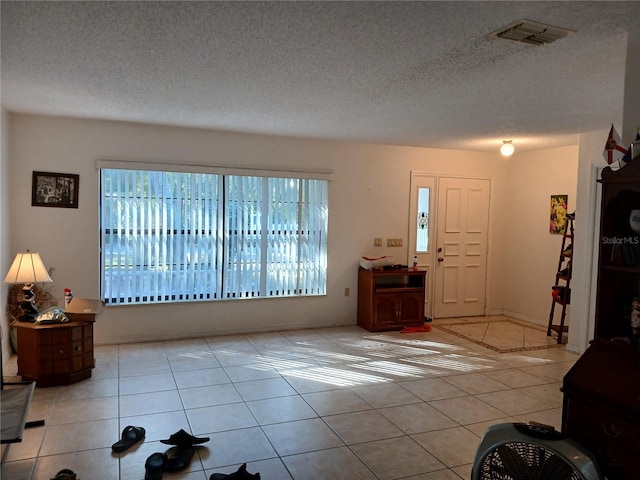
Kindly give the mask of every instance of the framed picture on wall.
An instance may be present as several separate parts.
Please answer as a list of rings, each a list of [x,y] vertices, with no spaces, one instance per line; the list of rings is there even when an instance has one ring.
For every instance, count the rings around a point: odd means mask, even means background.
[[[550,214],[550,233],[562,235],[565,233],[567,222],[566,215],[567,217],[567,211],[568,195],[551,195]]]
[[[79,175],[75,174],[54,173],[46,172],[33,171],[32,186],[32,206],[54,207],[67,208],[78,208]]]

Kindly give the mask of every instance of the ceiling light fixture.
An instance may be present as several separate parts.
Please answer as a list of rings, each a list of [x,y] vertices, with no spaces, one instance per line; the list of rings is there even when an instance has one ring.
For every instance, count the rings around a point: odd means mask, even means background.
[[[514,152],[515,149],[512,140],[504,140],[503,143],[500,148],[500,153],[504,156],[511,156]]]

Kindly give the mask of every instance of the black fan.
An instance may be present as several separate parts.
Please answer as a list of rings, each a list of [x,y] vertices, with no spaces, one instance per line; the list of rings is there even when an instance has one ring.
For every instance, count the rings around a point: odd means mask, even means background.
[[[478,449],[472,472],[472,480],[602,480],[603,478],[592,455],[579,445],[548,426],[536,424],[506,423],[492,426],[486,432]]]

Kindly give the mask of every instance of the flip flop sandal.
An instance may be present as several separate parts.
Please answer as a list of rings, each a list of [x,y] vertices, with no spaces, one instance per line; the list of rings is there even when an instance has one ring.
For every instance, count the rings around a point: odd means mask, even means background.
[[[215,473],[210,476],[209,480],[260,480],[261,478],[260,473],[252,474],[246,471],[246,463],[239,467],[237,471],[230,474]]]
[[[185,469],[189,464],[195,452],[195,447],[173,447],[165,452],[166,457],[165,470],[168,472],[173,472]]]
[[[201,444],[209,441],[211,439],[208,437],[196,437],[192,435],[182,429],[177,432],[171,435],[168,439],[160,440],[160,442],[168,445],[172,445],[185,447],[189,447],[195,445]]]
[[[165,453],[155,452],[148,457],[145,463],[145,480],[161,480],[166,463],[167,459]]]
[[[112,451],[118,453],[122,452],[126,450],[136,443],[144,438],[146,433],[144,427],[130,426],[126,426],[123,431],[120,440],[112,445]]]
[[[50,480],[78,480],[76,475],[72,470],[68,469],[64,469],[60,471]]]

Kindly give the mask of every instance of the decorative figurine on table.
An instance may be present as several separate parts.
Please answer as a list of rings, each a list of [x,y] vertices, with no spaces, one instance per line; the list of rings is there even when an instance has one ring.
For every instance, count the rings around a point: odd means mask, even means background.
[[[22,315],[17,319],[20,321],[34,322],[35,317],[39,313],[37,308],[35,302],[36,297],[32,289],[34,284],[28,283],[22,287],[22,298],[19,304],[22,311]]]
[[[64,290],[64,304],[65,308],[68,306],[71,301],[73,297],[73,294],[71,290],[72,289],[66,288]]]

